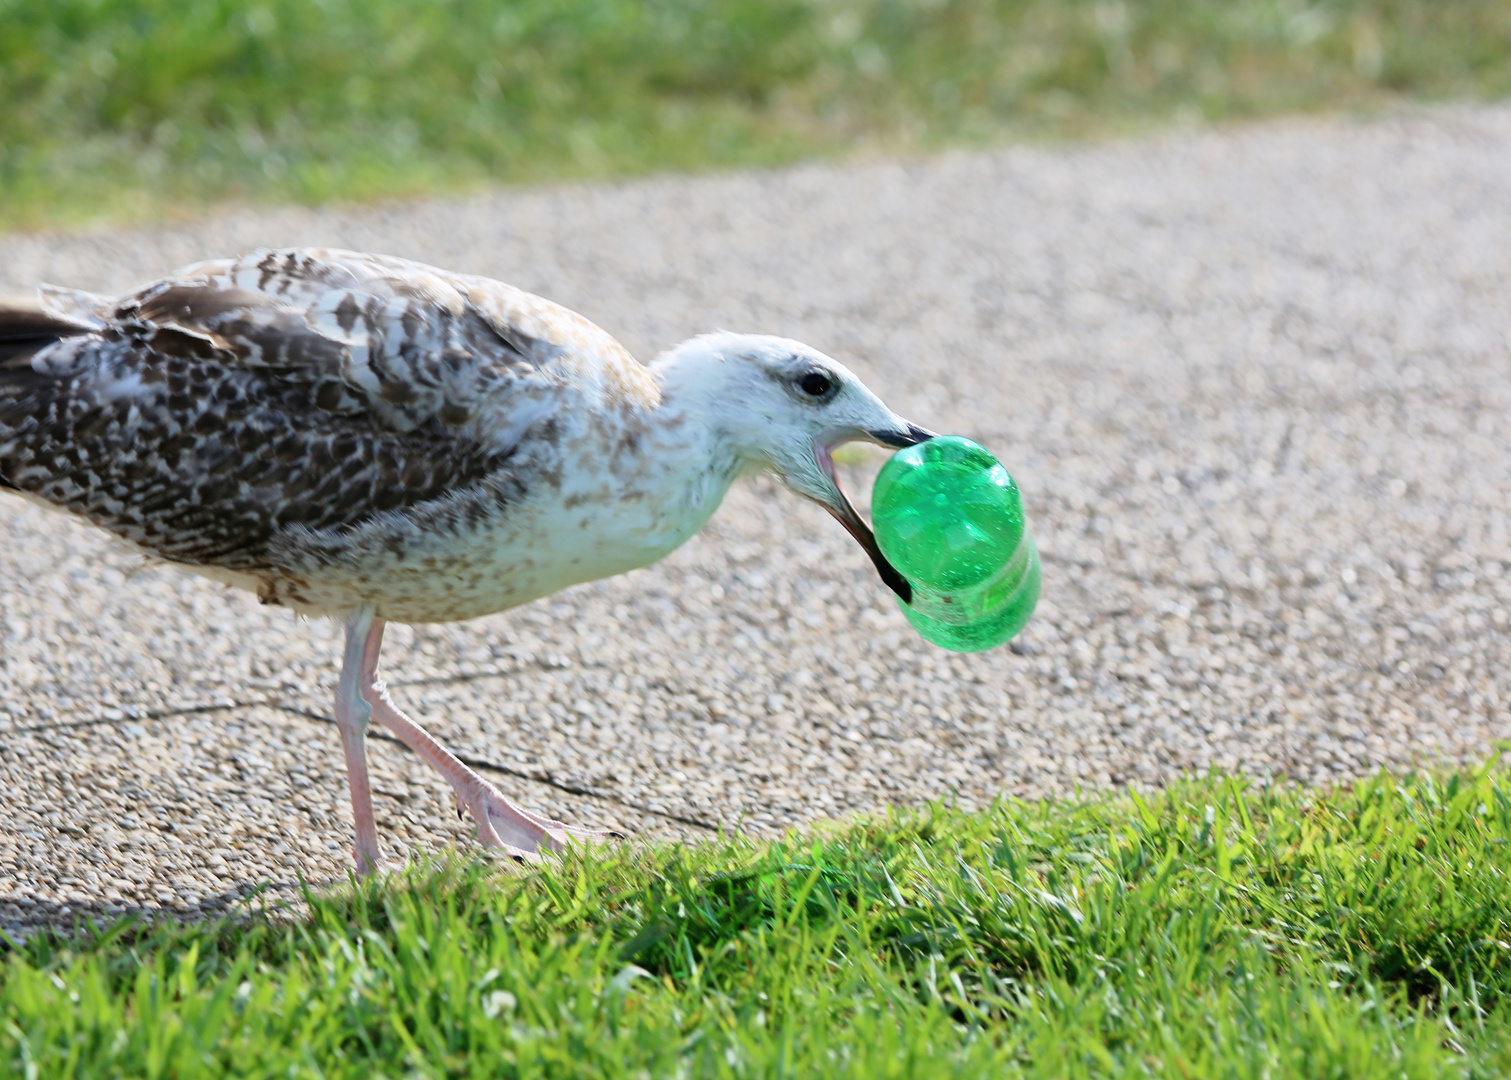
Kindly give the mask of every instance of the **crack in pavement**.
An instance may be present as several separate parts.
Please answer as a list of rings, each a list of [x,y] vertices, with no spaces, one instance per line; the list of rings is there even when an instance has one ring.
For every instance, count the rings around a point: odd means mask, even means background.
[[[259,707],[269,708],[334,727],[335,719],[285,702],[263,700],[221,703],[108,717],[61,721],[11,728],[11,734],[82,729],[101,726],[161,721],[186,716]],[[564,793],[620,805],[639,812],[715,833],[722,831],[724,824],[660,809],[597,789],[559,780],[544,772],[532,772],[479,756],[452,750],[453,756],[472,768],[484,769],[527,781],[542,784]],[[478,673],[455,678],[422,680],[400,685],[435,685],[495,676],[501,673]],[[371,730],[367,737],[391,743],[409,753],[414,752],[399,739],[382,730]]]

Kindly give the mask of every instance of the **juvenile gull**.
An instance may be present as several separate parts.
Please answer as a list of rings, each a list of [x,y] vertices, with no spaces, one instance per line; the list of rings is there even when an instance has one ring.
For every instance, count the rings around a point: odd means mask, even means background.
[[[831,512],[868,552],[886,584],[907,600],[911,587],[887,562],[836,482],[830,450],[851,439],[907,447],[930,436],[891,411],[840,363],[794,340],[723,332],[696,337],[643,367],[609,334],[566,308],[491,279],[455,274],[393,257],[297,248],[197,264],[119,299],[42,286],[40,308],[0,308],[0,489],[75,513],[167,563],[255,592],[263,602],[344,621],[346,648],[334,706],[351,785],[357,871],[369,873],[381,860],[363,740],[373,717],[448,778],[484,844],[526,858],[598,834],[526,811],[461,762],[393,704],[376,669],[385,623],[458,621],[508,609],[569,586],[652,564],[706,524],[735,477],[764,469]]]

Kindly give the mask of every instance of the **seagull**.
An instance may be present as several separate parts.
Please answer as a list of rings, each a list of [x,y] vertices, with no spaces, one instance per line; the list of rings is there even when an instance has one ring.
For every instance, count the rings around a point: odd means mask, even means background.
[[[485,845],[524,860],[607,835],[527,811],[470,768],[395,705],[377,671],[384,625],[465,620],[509,609],[571,586],[653,564],[700,531],[737,477],[764,470],[829,511],[868,553],[885,584],[907,602],[911,593],[837,483],[831,450],[859,439],[898,449],[932,434],[896,415],[839,362],[795,340],[722,331],[695,337],[642,366],[613,336],[569,309],[501,282],[380,255],[309,248],[259,251],[239,258],[200,262],[119,298],[42,285],[38,304],[0,306],[0,491],[72,513],[113,533],[148,557],[256,594],[261,602],[343,622],[346,642],[334,709],[349,779],[359,876],[381,866],[364,738],[373,718],[447,778]]]

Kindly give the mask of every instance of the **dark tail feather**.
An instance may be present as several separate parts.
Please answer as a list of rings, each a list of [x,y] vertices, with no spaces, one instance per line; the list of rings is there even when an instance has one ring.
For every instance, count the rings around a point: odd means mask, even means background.
[[[39,350],[64,338],[94,332],[93,328],[56,317],[35,306],[0,301],[0,370],[18,366]]]

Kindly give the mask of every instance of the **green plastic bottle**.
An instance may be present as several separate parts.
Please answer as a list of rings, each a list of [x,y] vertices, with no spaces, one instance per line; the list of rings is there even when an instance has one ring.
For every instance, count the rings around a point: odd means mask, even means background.
[[[1011,476],[987,450],[971,440],[954,436],[938,436],[894,454],[881,470],[873,487],[872,514],[875,534],[882,553],[913,586],[912,604],[899,603],[905,616],[927,641],[958,652],[983,651],[1005,643],[1023,628],[1032,614],[1039,596],[1041,575],[1038,553],[1026,530],[1020,494]]]

